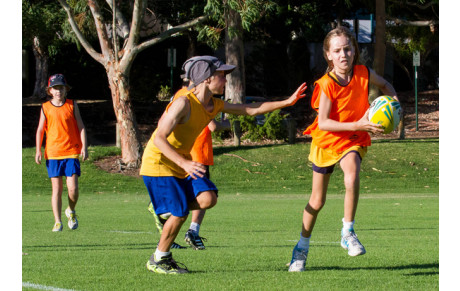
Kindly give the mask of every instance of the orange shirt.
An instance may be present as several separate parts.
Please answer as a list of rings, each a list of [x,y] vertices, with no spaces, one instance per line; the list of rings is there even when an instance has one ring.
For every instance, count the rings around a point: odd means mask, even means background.
[[[42,109],[45,116],[45,122],[44,127],[46,135],[45,159],[53,159],[78,158],[78,156],[81,152],[82,146],[81,138],[77,123],[74,114],[74,104],[73,100],[67,99],[62,106],[55,106],[49,101],[42,104]]]
[[[210,130],[208,126],[206,126],[197,138],[190,153],[192,157],[192,160],[201,163],[205,165],[213,165],[213,156],[212,139],[212,135]],[[186,95],[188,91],[186,86],[177,91],[172,100],[177,97]]]
[[[311,101],[311,105],[314,110],[319,111],[319,100],[322,91],[331,100],[332,104],[331,110],[329,118],[341,122],[352,122],[357,121],[362,118],[369,107],[368,95],[369,91],[369,71],[365,65],[355,65],[353,69],[353,75],[351,81],[345,86],[340,85],[329,73],[324,76],[315,82],[315,86]],[[330,148],[339,154],[352,146],[370,146],[371,142],[369,134],[364,131],[354,131],[332,132],[320,130],[318,124],[318,116],[314,121],[303,133],[311,135],[314,143],[321,148]]]
[[[213,165],[213,157],[212,136],[211,131],[207,125],[197,138],[192,149],[190,153],[192,157],[192,160],[201,163],[205,165]]]

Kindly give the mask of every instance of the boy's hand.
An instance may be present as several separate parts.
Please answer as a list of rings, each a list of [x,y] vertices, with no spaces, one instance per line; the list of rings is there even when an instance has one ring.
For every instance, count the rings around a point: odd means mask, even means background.
[[[86,148],[83,148],[80,154],[80,156],[83,162],[84,161],[88,159],[88,152]]]
[[[41,164],[42,154],[41,156],[41,151],[37,151],[35,157],[35,161],[37,164]]]
[[[289,106],[291,106],[295,104],[298,100],[305,97],[307,95],[304,93],[307,88],[307,87],[306,83],[302,83],[298,88],[291,96],[288,100],[289,100]]]
[[[197,177],[203,177],[206,172],[206,169],[204,165],[200,163],[192,161],[187,160],[184,165],[183,168],[193,179],[197,179]]]

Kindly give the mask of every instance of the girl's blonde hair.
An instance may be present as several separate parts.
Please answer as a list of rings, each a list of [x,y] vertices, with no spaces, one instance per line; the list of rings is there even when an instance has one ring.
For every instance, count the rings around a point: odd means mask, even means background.
[[[327,52],[329,51],[330,45],[330,41],[332,37],[345,35],[343,36],[345,36],[351,41],[354,48],[355,53],[353,61],[353,66],[359,63],[359,59],[360,55],[359,48],[355,37],[351,31],[347,28],[343,26],[338,26],[338,27],[330,31],[326,36],[323,42],[323,55],[328,65],[326,72],[327,73],[333,70],[333,62],[329,60],[328,61]]]

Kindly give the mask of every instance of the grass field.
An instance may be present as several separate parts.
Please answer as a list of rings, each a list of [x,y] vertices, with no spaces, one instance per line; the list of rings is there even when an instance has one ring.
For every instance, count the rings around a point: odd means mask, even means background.
[[[367,251],[367,255],[351,258],[340,246],[340,231],[343,212],[342,172],[337,168],[331,180],[327,202],[320,215],[313,234],[306,272],[293,274],[286,271],[292,249],[298,239],[303,208],[307,201],[311,185],[311,171],[307,162],[308,144],[231,148],[216,148],[215,166],[211,167],[211,177],[220,189],[218,205],[207,212],[200,234],[208,239],[205,251],[173,250],[174,258],[188,267],[193,273],[180,276],[159,275],[148,272],[144,266],[154,249],[159,237],[154,227],[153,219],[147,210],[148,196],[141,179],[102,172],[90,162],[83,163],[80,184],[81,197],[77,207],[80,225],[77,230],[71,231],[65,226],[62,233],[52,233],[53,218],[50,203],[51,186],[44,166],[35,165],[33,161],[34,149],[23,149],[22,246],[22,280],[24,289],[60,288],[78,290],[330,290],[439,290],[439,140],[421,140],[417,141],[375,142],[363,163],[361,177],[361,195],[355,228]],[[94,147],[89,150],[93,159],[118,152],[115,148]],[[181,244],[189,219],[184,225],[177,242]]]

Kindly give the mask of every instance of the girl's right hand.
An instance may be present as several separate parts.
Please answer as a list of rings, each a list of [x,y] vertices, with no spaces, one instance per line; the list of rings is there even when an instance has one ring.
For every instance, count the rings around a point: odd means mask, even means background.
[[[383,126],[379,124],[375,124],[369,121],[369,110],[367,110],[363,117],[358,121],[355,123],[357,123],[358,131],[366,131],[372,133],[382,133],[385,131],[384,130]]]
[[[38,164],[41,164],[41,159],[42,157],[41,152],[36,152],[35,158],[35,162]]]

